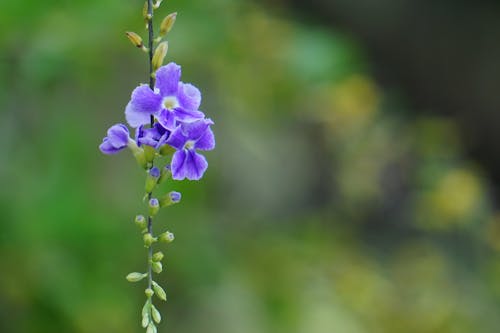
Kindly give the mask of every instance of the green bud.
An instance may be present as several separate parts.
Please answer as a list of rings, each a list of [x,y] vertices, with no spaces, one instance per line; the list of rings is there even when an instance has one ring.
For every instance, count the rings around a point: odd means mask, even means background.
[[[146,218],[142,215],[137,215],[135,218],[135,224],[141,229],[143,229],[147,227],[147,223]]]
[[[153,322],[150,322],[150,323],[147,328],[146,333],[157,333],[157,329]]]
[[[143,240],[146,247],[150,247],[153,243],[157,241],[158,239],[152,236],[152,234],[148,232],[149,233],[144,234],[143,236]]]
[[[159,151],[160,155],[165,156],[172,154],[175,152],[175,148],[174,148],[169,145],[165,144],[166,145],[161,146]]]
[[[154,9],[158,9],[160,6],[163,0],[158,0],[154,3],[153,8]]]
[[[156,152],[154,148],[148,145],[143,145],[143,147],[145,154],[146,161],[149,163],[153,162],[155,157],[156,157]]]
[[[160,203],[160,207],[167,207],[174,204],[179,203],[181,200],[182,194],[176,191],[171,191],[160,198],[159,203]]]
[[[159,299],[166,301],[166,294],[163,288],[160,286],[154,281],[152,281],[152,284],[154,291]]]
[[[161,174],[160,170],[156,167],[152,167],[148,172],[146,177],[145,186],[145,192],[147,193],[151,193],[157,184]]]
[[[155,71],[160,67],[161,67],[164,61],[166,55],[168,51],[168,41],[167,43],[166,41],[161,43],[157,46],[152,59],[152,63],[154,71]]]
[[[158,182],[158,184],[161,184],[164,180],[168,179],[171,175],[171,170],[170,165],[167,165],[161,169],[160,179],[159,177]]]
[[[163,233],[158,236],[158,239],[160,242],[169,243],[173,242],[175,238],[173,233],[172,233],[168,231]]]
[[[152,257],[152,260],[155,262],[159,262],[164,258],[164,254],[160,251],[155,253],[154,253]]]
[[[158,324],[161,322],[161,315],[159,311],[152,304],[151,311],[152,317],[154,321]]]
[[[152,197],[149,201],[149,215],[151,216],[155,216],[158,212],[160,208],[160,204],[158,200],[159,199],[153,198]]]
[[[150,321],[150,318],[148,313],[144,314],[143,313],[142,320],[142,327],[145,328],[149,325]]]
[[[146,289],[145,290],[145,295],[149,298],[151,298],[154,294],[154,293],[153,289],[149,288],[148,288]]]
[[[151,301],[149,298],[144,305],[142,309],[142,315],[143,317],[147,315],[150,311],[151,305],[152,307]]]
[[[148,274],[144,273],[143,273],[134,272],[127,275],[126,278],[129,282],[138,282],[145,278]]]
[[[153,272],[157,273],[158,274],[162,272],[162,264],[161,262],[153,261],[152,260],[152,264],[151,262]]]
[[[176,20],[177,13],[175,12],[166,16],[162,21],[160,25],[160,30],[159,35],[163,37],[164,36],[171,30]]]
[[[129,149],[132,151],[133,155],[140,166],[144,168],[144,169],[148,169],[148,164],[146,160],[144,150],[140,147],[138,147],[134,140],[129,140],[128,145]]]

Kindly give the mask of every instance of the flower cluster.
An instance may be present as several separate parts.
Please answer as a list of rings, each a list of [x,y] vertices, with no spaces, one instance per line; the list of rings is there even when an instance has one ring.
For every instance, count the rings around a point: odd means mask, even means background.
[[[99,148],[104,154],[113,154],[127,147],[131,148],[136,156],[140,153],[144,146],[149,146],[159,153],[174,151],[170,165],[173,179],[182,180],[186,178],[190,180],[199,180],[204,174],[208,166],[207,161],[203,155],[199,154],[197,150],[212,150],[215,146],[215,139],[211,127],[214,123],[203,114],[199,109],[201,102],[201,93],[195,86],[181,81],[181,67],[172,62],[156,70],[156,82],[153,90],[147,85],[143,84],[134,89],[131,95],[131,99],[126,107],[125,112],[126,119],[131,128],[135,128],[135,138],[131,140],[128,128],[122,124],[112,125]],[[153,126],[149,126],[153,118]]]

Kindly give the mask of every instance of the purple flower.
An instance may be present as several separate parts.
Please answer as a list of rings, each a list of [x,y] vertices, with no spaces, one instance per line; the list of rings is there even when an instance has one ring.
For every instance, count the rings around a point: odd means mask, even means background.
[[[178,121],[189,122],[203,118],[204,114],[198,110],[201,102],[201,94],[199,90],[191,84],[186,84],[180,81],[181,73],[181,67],[173,62],[159,68],[156,73],[156,82],[154,91],[150,89],[148,85],[141,85],[135,89],[132,93],[131,99],[126,108],[125,112],[128,123],[135,128],[150,123],[150,115],[154,115],[165,129],[172,130],[176,127]]]
[[[125,125],[121,124],[117,124],[110,127],[107,132],[107,136],[103,140],[99,148],[104,154],[114,154],[127,147],[130,139],[129,136],[129,130]]]
[[[137,144],[139,147],[143,145],[148,145],[154,148],[158,148],[163,145],[164,145],[167,139],[170,134],[171,133],[156,122],[152,128],[146,128],[142,125],[137,128],[135,137]]]
[[[171,134],[166,143],[177,149],[173,156],[171,164],[172,178],[176,180],[182,180],[186,178],[193,180],[198,180],[202,177],[208,166],[208,164],[204,156],[197,153],[196,150],[212,150],[215,146],[215,140],[214,135],[210,127],[214,123],[209,119],[203,119],[189,123],[181,123]]]

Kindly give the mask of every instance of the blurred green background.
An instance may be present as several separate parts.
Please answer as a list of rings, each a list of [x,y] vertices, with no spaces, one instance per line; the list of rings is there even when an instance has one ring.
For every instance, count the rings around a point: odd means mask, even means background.
[[[420,111],[409,87],[383,84],[379,73],[389,70],[378,62],[367,39],[346,28],[335,29],[336,23],[295,6],[294,1],[168,0],[156,14],[162,17],[173,10],[180,13],[171,35],[168,59],[183,66],[183,80],[196,84],[203,93],[202,110],[215,121],[217,149],[206,154],[210,166],[202,182],[169,183],[167,187],[183,192],[183,203],[162,212],[155,222],[155,231],[172,230],[177,240],[167,249],[163,282],[170,300],[159,307],[165,318],[159,332],[250,333],[497,332],[500,325],[500,222],[491,172],[464,142],[459,118],[449,114]],[[97,148],[109,125],[123,121],[123,110],[135,85],[147,80],[147,58],[124,38],[124,30],[143,33],[142,1],[95,0],[53,1],[1,1],[0,11],[0,332],[121,332],[140,332],[140,309],[144,298],[142,286],[127,284],[125,274],[144,269],[146,253],[132,217],[143,211],[141,196],[144,176],[128,153],[104,157]],[[426,70],[410,64],[402,70],[408,75]],[[435,90],[447,89],[439,80],[426,82]],[[383,2],[390,18],[390,1]],[[372,14],[383,17],[382,9]]]

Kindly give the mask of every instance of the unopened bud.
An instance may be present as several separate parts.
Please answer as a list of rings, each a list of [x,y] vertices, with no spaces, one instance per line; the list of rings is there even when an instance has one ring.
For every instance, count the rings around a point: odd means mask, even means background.
[[[158,9],[160,6],[163,0],[157,0],[153,6],[154,9]]]
[[[135,272],[128,274],[126,277],[127,281],[132,282],[138,282],[145,278],[147,275],[146,273],[142,273]]]
[[[160,200],[160,206],[163,207],[169,206],[180,202],[181,198],[181,194],[180,192],[172,191],[164,195]]]
[[[162,264],[163,263],[154,261],[151,263],[153,272],[157,273],[158,274],[162,272]]]
[[[166,294],[163,288],[160,286],[154,281],[152,281],[152,285],[155,293],[156,293],[157,297],[164,301],[166,301]]]
[[[151,18],[152,18],[148,11],[148,1],[145,1],[143,8],[143,17],[146,23],[148,23]]]
[[[145,291],[145,295],[149,298],[153,296],[154,295],[154,291],[150,288],[147,288]]]
[[[145,192],[147,193],[151,193],[156,185],[159,179],[161,174],[160,170],[156,167],[152,167],[149,171],[146,177],[145,188]]]
[[[152,236],[151,233],[147,233],[143,235],[143,240],[146,247],[150,247],[153,243],[157,241],[158,239]]]
[[[144,46],[142,38],[136,33],[134,32],[126,32],[126,35],[130,41],[133,45],[139,48],[143,48]]]
[[[173,233],[172,233],[168,231],[163,233],[158,236],[158,239],[160,242],[169,243],[173,242],[175,238]]]
[[[154,71],[155,71],[160,67],[162,66],[163,62],[168,50],[168,41],[167,43],[166,41],[159,44],[156,49],[152,59],[152,63]]]
[[[146,161],[149,163],[153,162],[153,161],[156,156],[156,150],[152,147],[148,145],[143,145],[143,147],[145,154]]]
[[[151,314],[154,321],[158,324],[161,322],[161,315],[160,313],[154,305],[152,305],[151,310]]]
[[[155,262],[159,262],[164,258],[164,254],[160,251],[155,253],[154,253],[152,257],[152,260]]]
[[[174,148],[167,144],[166,144],[162,146],[161,146],[159,150],[160,155],[165,156],[169,155],[175,152],[176,151],[175,148]]]
[[[135,217],[135,221],[134,221],[137,226],[142,229],[146,228],[147,224],[147,222],[144,216],[142,215],[138,215]]]
[[[138,147],[135,141],[130,139],[128,143],[129,148],[132,152],[138,164],[145,169],[149,168],[148,167],[148,164],[145,157],[144,150],[140,147]]]
[[[162,183],[165,179],[168,179],[171,175],[171,169],[170,164],[167,164],[164,168],[163,167],[161,171],[160,178],[158,180],[158,184]]]
[[[151,198],[149,201],[149,215],[151,216],[155,216],[158,212],[160,208],[160,205],[158,199],[154,198]]]
[[[147,328],[146,333],[157,333],[157,329],[153,322],[150,322]]]
[[[159,35],[161,36],[165,36],[172,28],[176,20],[177,12],[175,12],[166,16],[162,21],[160,25],[160,30]]]

